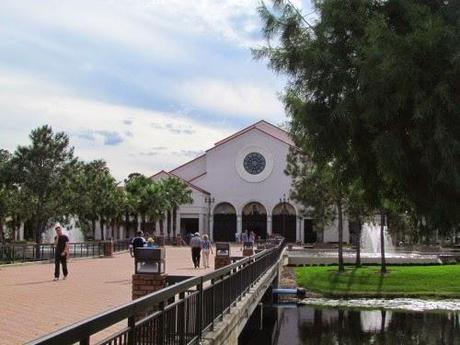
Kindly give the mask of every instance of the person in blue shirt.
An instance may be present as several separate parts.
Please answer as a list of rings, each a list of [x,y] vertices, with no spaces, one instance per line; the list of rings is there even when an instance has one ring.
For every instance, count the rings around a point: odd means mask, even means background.
[[[133,238],[129,246],[129,250],[132,257],[134,257],[134,249],[138,247],[144,247],[144,246],[146,243],[146,241],[144,237],[143,238],[143,233],[140,229],[136,234],[136,237]]]

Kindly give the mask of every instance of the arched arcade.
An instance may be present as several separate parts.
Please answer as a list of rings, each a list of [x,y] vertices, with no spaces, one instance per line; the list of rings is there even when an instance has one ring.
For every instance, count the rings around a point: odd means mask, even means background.
[[[237,231],[237,222],[236,209],[230,203],[226,202],[222,202],[215,206],[213,213],[213,241],[235,241],[235,234]]]
[[[296,242],[297,221],[296,216],[296,211],[294,207],[287,202],[283,202],[285,203],[280,203],[274,207],[272,214],[272,233],[279,234],[285,238],[289,242]]]
[[[247,232],[254,231],[256,235],[262,239],[267,239],[267,212],[265,207],[261,203],[257,202],[250,202],[243,207],[242,214],[242,231],[249,230]]]

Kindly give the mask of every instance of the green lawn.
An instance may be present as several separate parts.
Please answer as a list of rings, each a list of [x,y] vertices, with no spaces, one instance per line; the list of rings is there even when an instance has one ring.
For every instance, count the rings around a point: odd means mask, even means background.
[[[380,266],[368,266],[360,268],[347,267],[344,273],[339,274],[336,266],[304,267],[296,269],[296,278],[298,286],[303,287],[311,291],[320,293],[326,296],[344,297],[348,296],[377,297],[455,297],[460,298],[460,265],[418,266],[388,266],[388,274],[380,276]]]

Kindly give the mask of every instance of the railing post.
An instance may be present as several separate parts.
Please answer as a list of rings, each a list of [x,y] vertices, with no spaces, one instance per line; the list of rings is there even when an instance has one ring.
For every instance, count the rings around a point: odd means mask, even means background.
[[[211,303],[212,317],[211,330],[214,331],[215,321],[216,312],[215,299],[215,290],[214,279],[211,280],[212,298]]]
[[[128,328],[129,326],[128,335],[128,345],[134,345],[135,343],[135,315],[133,315],[128,318]]]
[[[203,289],[203,277],[201,277],[200,282],[198,286],[199,291],[198,298],[198,324],[198,337],[200,341],[202,336],[203,320],[203,294],[204,296]]]
[[[186,305],[185,292],[181,292],[179,295],[179,297],[183,302],[183,306],[182,315],[180,315],[179,314],[178,319],[182,321],[180,321],[182,325],[181,329],[180,330],[180,345],[184,345],[186,344],[185,335],[186,331],[187,315],[186,310],[187,306]]]
[[[224,278],[225,277],[221,276],[221,283],[220,281],[221,287],[221,321],[223,321],[224,315],[225,306],[224,295],[225,290],[224,288],[225,286],[224,281],[225,283]]]
[[[90,337],[87,337],[85,338],[81,340],[80,339],[79,345],[90,345]]]
[[[159,320],[159,335],[158,333],[159,344],[166,344],[165,333],[166,322],[165,321],[165,302],[163,301],[159,303],[159,309],[161,313]]]
[[[243,300],[242,299],[243,291],[243,275],[244,269],[243,271],[244,265],[241,265],[240,268],[239,272],[240,280],[239,297],[239,301]]]

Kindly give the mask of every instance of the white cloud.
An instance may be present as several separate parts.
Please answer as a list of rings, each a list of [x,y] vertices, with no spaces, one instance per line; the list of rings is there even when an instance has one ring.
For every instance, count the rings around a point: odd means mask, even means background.
[[[162,169],[171,169],[189,160],[191,152],[200,152],[209,148],[217,141],[234,131],[228,128],[224,129],[199,123],[189,118],[177,114],[151,111],[130,107],[114,105],[75,97],[51,85],[22,76],[10,74],[2,71],[0,81],[0,120],[2,124],[0,131],[0,147],[13,151],[17,145],[28,145],[27,134],[38,125],[49,124],[56,131],[64,131],[69,134],[76,155],[85,160],[100,159],[106,160],[114,175],[120,180],[135,171],[150,175]],[[124,139],[116,145],[107,145],[107,133],[117,133]],[[179,135],[170,129],[176,129],[180,131],[185,129],[193,131],[193,140],[190,140],[190,135]],[[125,121],[128,115],[132,122],[129,127],[130,135],[123,134],[126,128]],[[162,127],[156,128],[151,126],[152,122],[162,124]]]
[[[66,49],[63,44],[59,46],[52,42],[27,31],[30,27],[39,28],[45,32],[53,31],[66,35],[81,35],[89,40],[102,41],[107,41],[120,44],[131,50],[137,50],[145,55],[173,59],[180,56],[185,52],[186,46],[184,42],[178,42],[171,37],[167,30],[162,30],[162,27],[155,18],[150,18],[143,8],[138,6],[146,1],[127,2],[104,0],[106,1],[92,1],[84,0],[58,1],[54,0],[42,1],[29,0],[21,1],[2,1],[0,8],[3,13],[9,13],[10,18],[15,18],[21,25],[14,27],[15,31],[22,27],[26,28],[25,33],[13,32],[17,35],[22,35],[22,39],[29,39],[39,45],[66,53]],[[82,62],[82,68],[91,69],[91,64]],[[8,33],[8,27],[1,30]]]
[[[249,117],[255,119],[265,118],[269,120],[279,121],[283,117],[284,111],[281,103],[277,98],[275,89],[270,89],[264,86],[242,82],[235,82],[220,80],[201,79],[184,82],[178,88],[182,98],[188,101],[195,106],[208,109],[212,111],[220,112],[239,117]]]
[[[260,21],[256,12],[259,0],[97,0],[1,0],[0,5],[0,47],[1,51],[0,70],[0,147],[14,150],[18,144],[27,144],[30,130],[44,124],[68,133],[77,155],[86,160],[101,158],[106,160],[119,180],[135,170],[149,175],[160,169],[174,168],[233,132],[236,128],[228,128],[227,122],[244,124],[265,118],[276,123],[282,119],[284,112],[275,94],[280,88],[269,71],[265,74],[249,65],[250,53],[244,54],[245,48],[259,44]],[[202,123],[191,118],[216,113],[217,124]],[[154,110],[148,110],[127,106],[118,106],[105,99],[127,104],[141,104]],[[227,71],[220,73],[230,61],[240,75],[236,78]],[[163,109],[183,109],[167,113],[155,110],[159,106]]]

